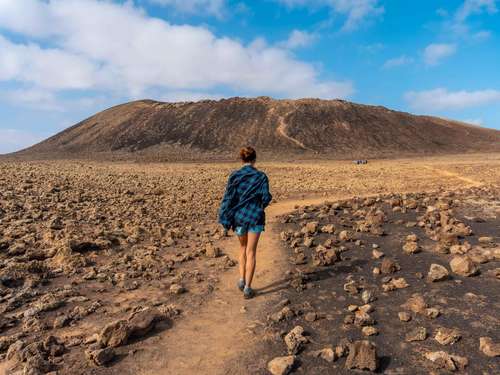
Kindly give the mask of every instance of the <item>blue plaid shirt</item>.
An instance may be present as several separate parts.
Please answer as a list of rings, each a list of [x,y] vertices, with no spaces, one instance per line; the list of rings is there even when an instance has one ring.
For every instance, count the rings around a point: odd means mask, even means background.
[[[234,229],[239,226],[247,229],[253,225],[265,225],[265,214],[264,210],[272,200],[272,196],[269,191],[269,187],[268,178],[265,173],[259,171],[250,165],[246,165],[230,175],[222,202],[219,211],[219,223],[223,225],[225,229]]]

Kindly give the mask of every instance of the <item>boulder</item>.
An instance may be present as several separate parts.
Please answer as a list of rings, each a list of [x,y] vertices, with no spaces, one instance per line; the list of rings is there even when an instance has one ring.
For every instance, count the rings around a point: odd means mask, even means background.
[[[427,331],[425,327],[417,327],[409,331],[405,336],[405,341],[410,342],[418,341],[422,341],[426,339],[427,337]]]
[[[345,363],[345,367],[349,369],[354,369],[375,371],[378,366],[378,360],[375,346],[372,342],[365,340],[361,341],[357,341],[349,345],[349,353]]]
[[[125,320],[118,320],[107,325],[103,328],[99,335],[99,340],[100,344],[104,347],[118,347],[127,343],[130,333],[128,322]]]
[[[463,371],[468,364],[467,358],[455,355],[451,355],[443,351],[438,351],[436,352],[428,352],[424,354],[425,358],[432,362],[440,369],[444,369],[450,371]]]
[[[480,344],[479,348],[486,356],[491,357],[496,357],[500,356],[500,343],[494,343],[492,339],[489,337],[481,337],[480,340]]]
[[[295,362],[296,357],[292,355],[290,356],[278,357],[273,359],[267,364],[267,368],[269,372],[273,375],[285,375],[289,374],[293,367]]]
[[[335,361],[336,359],[336,354],[332,348],[326,348],[319,350],[310,352],[309,355],[310,355],[316,358],[320,358],[325,360],[326,361],[331,363]]]
[[[442,328],[438,328],[435,334],[435,335],[434,339],[442,345],[448,345],[456,343],[461,337],[460,333],[457,329],[453,329],[441,327]]]
[[[399,264],[392,259],[390,258],[385,258],[382,262],[380,268],[382,274],[391,274],[399,270],[400,270],[400,268]]]
[[[98,349],[92,350],[90,349],[85,352],[85,354],[88,360],[89,360],[98,366],[103,366],[107,364],[112,361],[115,357],[115,351],[112,347],[108,347],[103,349]]]
[[[296,354],[302,349],[304,344],[308,342],[308,339],[303,335],[304,331],[303,327],[299,326],[295,326],[285,337],[284,340],[288,350],[288,354]]]
[[[476,275],[479,271],[479,267],[467,256],[455,256],[450,262],[450,267],[453,272],[459,275],[464,276],[471,276]]]
[[[434,282],[446,280],[449,276],[449,272],[448,271],[444,266],[437,264],[431,264],[427,277],[430,282]]]

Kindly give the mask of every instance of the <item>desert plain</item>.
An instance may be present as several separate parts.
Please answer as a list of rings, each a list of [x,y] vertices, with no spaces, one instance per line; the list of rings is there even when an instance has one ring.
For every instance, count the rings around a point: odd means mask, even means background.
[[[355,165],[350,161],[319,161],[257,162],[257,167],[268,173],[273,201],[267,211],[267,223],[258,252],[254,299],[245,301],[237,287],[237,238],[217,225],[217,211],[229,173],[240,166],[236,163],[138,163],[86,161],[82,160],[0,161],[0,374],[351,374],[361,370],[390,374],[500,374],[500,154],[489,153],[369,161],[367,165]]]

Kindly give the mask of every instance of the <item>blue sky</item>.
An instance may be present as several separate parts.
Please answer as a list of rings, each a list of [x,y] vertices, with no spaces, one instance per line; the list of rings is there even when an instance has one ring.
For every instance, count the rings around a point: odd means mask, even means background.
[[[303,97],[338,98],[420,114],[431,114],[500,129],[500,0],[431,0],[413,1],[391,0],[139,0],[132,1],[89,0],[0,0],[0,153],[10,152],[32,144],[112,105],[139,98],[173,101],[236,96],[271,96],[277,98],[298,98]]]

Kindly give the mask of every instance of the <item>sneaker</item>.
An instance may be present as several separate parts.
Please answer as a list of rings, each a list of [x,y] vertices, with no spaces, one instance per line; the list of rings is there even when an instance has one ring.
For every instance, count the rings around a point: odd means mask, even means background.
[[[245,280],[241,279],[240,279],[237,284],[238,288],[242,291],[244,291],[245,285]]]
[[[246,299],[250,299],[254,297],[255,295],[255,293],[253,289],[249,287],[245,286],[243,291],[245,300]]]

